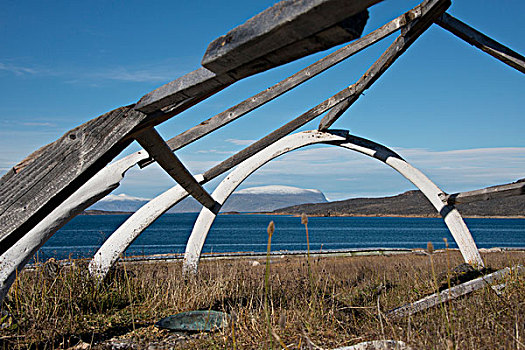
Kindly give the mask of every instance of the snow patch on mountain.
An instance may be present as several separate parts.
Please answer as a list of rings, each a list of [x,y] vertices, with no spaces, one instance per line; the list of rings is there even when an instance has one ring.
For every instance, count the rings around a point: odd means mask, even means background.
[[[253,187],[240,190],[235,192],[237,194],[266,194],[289,195],[293,195],[313,193],[320,194],[321,191],[314,189],[304,189],[290,186],[278,185],[270,185],[268,186]]]
[[[123,193],[121,194],[116,195],[114,194],[110,194],[100,200],[102,201],[147,201],[151,200],[147,198],[137,197],[131,196]]]

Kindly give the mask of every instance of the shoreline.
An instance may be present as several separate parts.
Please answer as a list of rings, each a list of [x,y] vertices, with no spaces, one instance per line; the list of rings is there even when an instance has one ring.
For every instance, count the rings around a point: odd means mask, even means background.
[[[404,215],[398,214],[324,214],[307,214],[308,217],[376,217],[381,218],[385,217],[400,218],[442,218],[438,215],[406,214]],[[301,217],[301,214],[289,213],[259,212],[224,212],[217,215],[260,215],[283,216]],[[491,215],[487,216],[479,215],[462,215],[463,218],[488,219],[525,219],[525,215],[511,215],[507,216],[497,215]],[[85,211],[78,215],[96,216],[99,215],[103,216],[108,215],[131,215],[135,212],[115,211],[95,211]],[[169,214],[197,214],[200,212],[182,212],[180,213],[166,213]]]
[[[407,214],[405,215],[393,214],[332,214],[328,215],[316,214],[307,214],[308,217],[382,217],[405,218],[443,218],[438,215],[423,215],[413,214],[415,215]],[[463,218],[475,218],[498,219],[525,219],[525,215],[518,215],[502,216],[494,215],[490,216],[474,215],[462,215]],[[301,217],[301,214],[291,213],[266,213],[241,213],[235,214],[225,213],[221,213],[218,215],[275,215],[277,216],[282,215],[298,217]]]
[[[423,248],[390,248],[373,247],[369,248],[335,249],[330,250],[310,251],[310,257],[322,258],[377,256],[420,255],[428,255],[427,250]],[[249,252],[244,252],[203,253],[200,260],[241,260],[252,261],[263,260],[267,258],[267,252]],[[182,261],[184,258],[184,253],[175,253],[171,254],[159,254],[126,256],[119,259],[118,263],[144,263],[173,262]],[[296,250],[292,251],[284,250],[270,252],[270,257],[279,259],[301,257],[306,257],[308,254],[307,250]],[[490,248],[479,248],[479,252],[483,254],[512,252],[525,252],[525,247],[492,247]],[[75,261],[88,261],[92,259],[88,258],[78,258],[76,259],[61,259],[56,261],[64,265],[68,265]],[[448,251],[453,252],[459,252],[459,248],[435,249],[433,254],[443,254]],[[34,268],[43,262],[27,264],[25,268]]]

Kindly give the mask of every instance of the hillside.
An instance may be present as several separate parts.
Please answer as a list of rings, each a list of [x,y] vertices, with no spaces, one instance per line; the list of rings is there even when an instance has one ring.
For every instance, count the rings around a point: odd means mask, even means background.
[[[324,203],[299,205],[282,208],[274,211],[274,213],[285,214],[299,214],[303,213],[314,216],[410,216],[437,217],[438,215],[434,208],[419,190],[413,190],[392,197],[370,198],[358,198]],[[457,205],[457,208],[462,215],[468,217],[478,216],[487,217],[525,217],[525,196],[518,196],[501,199]]]

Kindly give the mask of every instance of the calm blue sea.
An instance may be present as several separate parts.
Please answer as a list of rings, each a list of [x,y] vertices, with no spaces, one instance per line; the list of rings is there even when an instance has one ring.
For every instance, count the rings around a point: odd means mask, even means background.
[[[332,217],[311,217],[308,222],[311,250],[321,250],[363,248],[426,248],[427,242],[431,241],[437,249],[444,247],[443,237],[447,238],[452,248],[456,246],[442,219],[434,218],[406,218]],[[306,250],[305,230],[298,217],[285,216],[251,215],[219,215],[209,233],[203,252],[266,252],[267,236],[266,229],[269,222],[274,220],[276,228],[272,241],[272,250]],[[74,257],[90,257],[104,241],[128,216],[124,215],[97,215],[95,216],[78,216],[56,233],[41,249],[39,257],[45,259],[51,257],[61,258]],[[165,214],[145,231],[129,248],[125,255],[142,255],[183,253],[197,214]],[[465,219],[479,248],[502,247],[525,247],[525,219]]]

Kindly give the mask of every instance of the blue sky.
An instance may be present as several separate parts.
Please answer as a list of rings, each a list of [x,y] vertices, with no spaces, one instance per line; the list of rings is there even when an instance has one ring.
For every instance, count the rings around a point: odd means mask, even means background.
[[[272,1],[185,2],[179,1],[94,1],[4,1],[0,18],[0,175],[34,150],[57,139],[66,131],[114,108],[135,102],[143,95],[161,85],[197,68],[209,42],[276,2]],[[333,127],[350,130],[354,134],[371,139],[393,148],[448,192],[467,190],[516,180],[525,176],[525,145],[523,115],[524,75],[465,43],[437,26],[432,26]],[[393,36],[355,56],[302,86],[215,133],[181,150],[177,153],[194,174],[205,170],[354,82],[393,40]],[[286,155],[267,165],[248,179],[240,188],[274,184],[320,189],[331,199],[396,194],[414,187],[390,168],[377,162],[335,147],[310,147]],[[525,50],[525,1],[455,0],[448,12],[522,54]],[[214,115],[290,75],[328,53],[323,52],[244,80],[160,126],[158,130],[167,139]],[[155,165],[142,170],[132,169],[116,192],[150,198],[172,186],[173,182]],[[386,0],[370,9],[370,19],[365,29],[367,33],[416,5],[417,1]],[[318,119],[301,129],[317,128]],[[125,154],[139,149],[133,144]],[[207,186],[211,191],[216,181]]]

